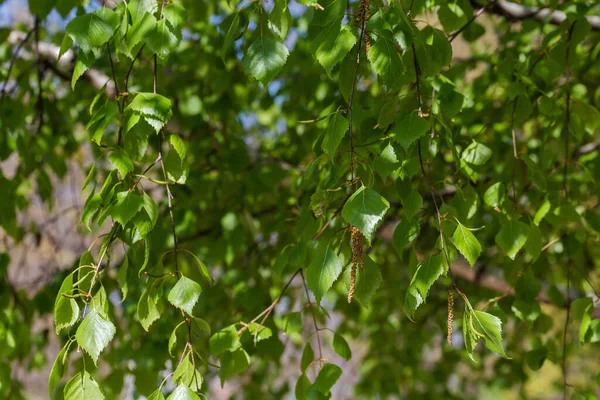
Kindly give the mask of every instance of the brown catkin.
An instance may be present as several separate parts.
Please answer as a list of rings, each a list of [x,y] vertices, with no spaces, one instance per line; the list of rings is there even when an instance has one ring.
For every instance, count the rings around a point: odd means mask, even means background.
[[[370,36],[367,34],[365,34],[365,47],[366,55],[368,56],[371,47],[371,43]]]
[[[360,0],[359,6],[355,18],[355,25],[359,27],[366,26],[366,22],[369,20],[370,16],[370,0]],[[364,24],[363,26],[363,22],[364,20]]]
[[[450,345],[452,345],[453,324],[454,314],[454,305],[453,292],[453,288],[449,288],[448,291],[448,319],[447,336],[447,340]]]
[[[356,285],[357,267],[360,266],[361,270],[364,268],[363,247],[363,237],[360,231],[356,227],[352,226],[350,229],[351,233],[351,239],[352,261],[350,281],[350,285],[348,295],[348,303],[351,303],[354,293]]]

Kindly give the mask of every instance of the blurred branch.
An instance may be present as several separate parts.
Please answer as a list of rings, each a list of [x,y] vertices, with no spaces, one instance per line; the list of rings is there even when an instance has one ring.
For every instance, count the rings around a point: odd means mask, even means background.
[[[488,12],[502,16],[512,21],[520,21],[528,19],[534,19],[541,22],[559,25],[568,18],[563,11],[556,10],[552,10],[548,8],[538,7],[530,7],[506,1],[496,1],[491,7],[485,6]],[[585,16],[588,22],[594,30],[600,30],[600,16]],[[471,0],[471,4],[475,7],[480,8],[483,7],[474,0]]]

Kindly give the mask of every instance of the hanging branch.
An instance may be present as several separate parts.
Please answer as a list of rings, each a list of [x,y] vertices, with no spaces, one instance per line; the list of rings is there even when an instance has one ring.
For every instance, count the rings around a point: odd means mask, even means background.
[[[568,191],[567,178],[569,158],[569,136],[570,114],[570,106],[571,90],[570,86],[571,74],[569,63],[569,54],[571,46],[571,40],[576,21],[571,24],[569,29],[565,53],[566,96],[565,113],[565,117],[563,131],[565,150],[565,156],[563,172],[563,183],[564,203],[568,204]],[[570,315],[571,295],[570,291],[571,277],[571,259],[568,247],[567,228],[565,223],[563,236],[565,237],[564,246],[565,252],[567,256],[566,267],[567,285],[566,316],[563,333],[562,346],[562,353],[561,366],[563,378],[563,398],[566,400],[568,395],[567,368],[567,337]]]
[[[38,121],[38,125],[37,132],[40,133],[44,122],[44,115],[43,92],[42,83],[43,77],[43,73],[42,66],[41,57],[39,49],[39,39],[40,21],[38,15],[35,18],[35,38],[36,54],[37,74],[38,94],[37,99]]]

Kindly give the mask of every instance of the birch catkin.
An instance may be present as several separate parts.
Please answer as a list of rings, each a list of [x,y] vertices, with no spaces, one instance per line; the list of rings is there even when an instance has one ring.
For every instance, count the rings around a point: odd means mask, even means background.
[[[352,226],[350,230],[351,230],[351,240],[352,258],[352,262],[350,280],[350,285],[348,295],[348,303],[351,303],[355,291],[356,285],[357,268],[360,266],[361,271],[364,268],[363,237],[360,231],[356,227]]]
[[[453,311],[454,305],[453,292],[453,288],[449,288],[448,291],[448,317],[447,336],[447,340],[450,345],[452,345],[453,323],[453,316],[454,318]]]

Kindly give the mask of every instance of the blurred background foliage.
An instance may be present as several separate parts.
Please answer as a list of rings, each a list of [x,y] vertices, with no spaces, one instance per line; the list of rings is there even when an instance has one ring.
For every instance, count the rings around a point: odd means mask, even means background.
[[[101,188],[116,164],[110,161],[120,131],[118,114],[101,127],[100,140],[92,143],[93,130],[86,126],[101,104],[126,104],[136,92],[157,92],[170,100],[170,118],[161,135],[143,133],[122,143],[139,175],[168,147],[160,136],[177,135],[187,152],[179,177],[170,169],[174,227],[181,250],[177,259],[183,275],[197,276],[195,255],[207,266],[216,282],[210,284],[198,276],[203,291],[194,311],[214,332],[261,314],[295,276],[265,324],[274,334],[256,344],[247,332],[240,337],[250,363],[221,385],[218,357],[211,355],[208,333],[196,328],[191,335],[203,384],[199,391],[210,398],[294,398],[307,345],[343,371],[330,393],[331,398],[474,398],[597,398],[600,316],[598,312],[600,215],[597,179],[600,175],[600,7],[591,1],[525,0],[519,4],[502,1],[432,0],[372,1],[363,37],[355,21],[360,2],[324,1],[176,1],[188,14],[155,68],[150,36],[131,47],[116,35],[87,55],[64,34],[68,23],[77,17],[107,8],[125,15],[124,30],[132,29],[136,16],[124,2],[72,0],[0,0],[0,273],[0,399],[48,398],[47,379],[58,352],[76,330],[54,334],[53,305],[61,284],[90,250],[97,260],[111,228],[109,222],[92,225],[91,233],[79,221],[93,193]],[[161,315],[146,331],[139,321],[138,300],[156,277],[133,274],[123,301],[122,266],[159,275],[173,267],[173,242],[167,195],[160,168],[154,166],[140,184],[159,206],[156,225],[142,244],[123,233],[108,252],[101,283],[108,296],[116,335],[100,356],[97,370],[85,353],[72,347],[53,398],[63,398],[63,384],[85,366],[108,399],[147,398],[178,365],[182,345],[171,358],[169,338],[182,315],[164,299],[158,302]],[[339,215],[356,180],[383,196],[390,204],[369,245],[365,245],[366,269],[378,268],[382,279],[369,302],[346,302],[351,256],[348,222]],[[455,295],[453,345],[447,344],[448,290],[454,283],[474,307],[500,318],[506,359],[478,345],[471,361],[463,340],[463,298]],[[295,271],[309,265],[319,244],[332,246],[345,269],[318,306]],[[421,261],[440,253],[439,215],[452,260],[450,273],[435,277],[426,302],[410,313],[407,293]],[[263,80],[244,57],[261,35],[269,35],[289,52],[282,67]],[[349,48],[318,51],[324,27],[339,9]],[[456,221],[471,229],[481,247],[473,267],[453,238]],[[331,155],[323,143],[337,114],[351,120],[352,143],[346,131]],[[428,123],[425,131],[408,140],[415,128],[409,118],[419,107]],[[358,42],[367,37],[370,56],[362,46],[356,82],[352,80]],[[307,368],[306,377],[313,383],[320,370],[318,361]],[[350,344],[351,358],[334,341],[337,334]],[[385,61],[376,62],[383,46],[389,46]],[[417,232],[404,238],[399,223]],[[166,378],[165,394],[176,387]],[[122,179],[130,188],[134,178]],[[352,113],[347,104],[353,92]]]

